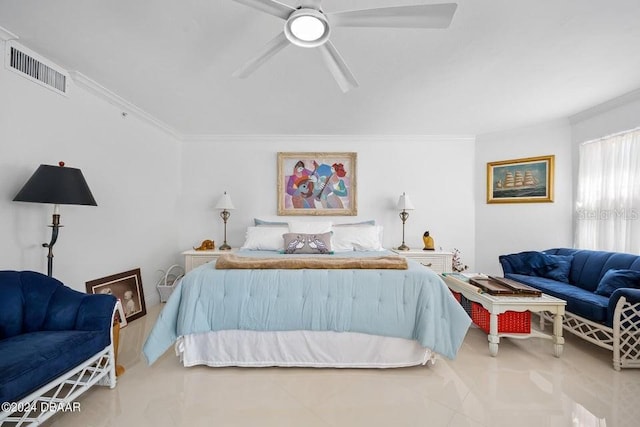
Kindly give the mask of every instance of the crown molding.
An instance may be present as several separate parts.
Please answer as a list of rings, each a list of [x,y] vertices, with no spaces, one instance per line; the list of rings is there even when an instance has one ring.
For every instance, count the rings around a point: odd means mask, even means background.
[[[332,135],[320,134],[189,134],[183,134],[159,119],[121,97],[78,71],[70,71],[70,75],[75,84],[114,105],[125,110],[182,142],[210,142],[217,143],[240,142],[294,142],[301,141],[328,142],[338,140],[342,142],[399,142],[403,143],[412,142],[474,142],[477,138],[473,135],[344,135],[336,134]]]
[[[600,104],[575,114],[569,117],[569,120],[572,125],[594,117],[598,115],[612,110],[616,108],[632,102],[640,100],[640,88],[627,93]]]
[[[0,40],[6,41],[11,40],[17,40],[19,37],[17,35],[2,27],[0,27]]]
[[[474,142],[476,138],[474,135],[370,135],[312,134],[256,134],[206,135],[185,135],[181,138],[183,142],[219,142],[223,143],[232,142],[294,142],[303,141],[326,142],[338,140],[342,142],[408,142]]]
[[[122,109],[168,134],[180,140],[183,140],[183,135],[172,127],[128,101],[81,73],[77,71],[70,71],[69,73],[74,83],[95,95]]]

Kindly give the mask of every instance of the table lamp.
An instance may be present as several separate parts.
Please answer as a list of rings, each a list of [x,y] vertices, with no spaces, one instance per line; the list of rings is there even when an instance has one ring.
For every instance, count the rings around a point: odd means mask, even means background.
[[[410,249],[405,243],[405,223],[409,216],[408,210],[415,210],[414,206],[404,191],[399,199],[397,204],[397,208],[401,210],[399,215],[402,221],[402,243],[397,249],[402,251],[406,251]]]
[[[43,247],[48,248],[48,262],[47,273],[51,278],[53,266],[53,247],[57,240],[60,224],[59,204],[72,205],[81,205],[98,206],[80,169],[65,167],[64,162],[59,162],[59,166],[41,164],[31,177],[14,198],[14,201],[54,204],[52,224],[52,235],[50,243],[42,243]]]
[[[218,201],[215,208],[218,209],[222,209],[220,215],[223,220],[224,224],[224,242],[219,248],[219,250],[230,250],[231,248],[227,243],[227,221],[230,216],[229,210],[235,209],[230,197],[225,190],[225,192]]]

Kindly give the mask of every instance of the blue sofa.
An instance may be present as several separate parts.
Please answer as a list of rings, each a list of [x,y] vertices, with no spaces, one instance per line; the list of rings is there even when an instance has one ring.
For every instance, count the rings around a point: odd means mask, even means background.
[[[631,367],[640,367],[640,256],[631,254],[611,252],[562,248],[557,248],[539,252],[526,252],[500,256],[499,260],[502,266],[505,277],[524,283],[551,295],[567,301],[566,312],[563,324],[565,329],[599,346],[613,351],[613,364],[615,369]],[[540,322],[544,328],[544,316]]]
[[[97,382],[115,387],[115,367],[111,333],[116,298],[109,295],[90,295],[70,289],[57,280],[39,273],[27,271],[0,271],[0,400],[3,404],[0,425],[4,422],[12,424],[19,420],[28,423],[39,423],[53,414],[52,408],[64,406]],[[63,383],[74,384],[74,387],[59,387]],[[26,413],[19,413],[26,409]]]

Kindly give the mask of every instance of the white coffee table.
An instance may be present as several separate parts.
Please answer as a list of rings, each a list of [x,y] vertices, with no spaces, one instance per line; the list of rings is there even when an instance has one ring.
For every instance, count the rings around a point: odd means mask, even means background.
[[[562,321],[565,311],[566,301],[544,294],[539,297],[495,296],[480,292],[480,289],[460,279],[450,275],[446,275],[442,278],[450,289],[461,294],[469,300],[482,305],[490,314],[490,327],[488,338],[490,355],[496,356],[498,352],[498,347],[501,337],[506,337],[520,339],[535,337],[551,339],[554,345],[554,356],[561,357],[564,343]],[[553,315],[553,334],[549,335],[537,330],[532,329],[530,333],[498,333],[498,315],[507,311],[523,312],[527,311],[537,313],[546,311]]]

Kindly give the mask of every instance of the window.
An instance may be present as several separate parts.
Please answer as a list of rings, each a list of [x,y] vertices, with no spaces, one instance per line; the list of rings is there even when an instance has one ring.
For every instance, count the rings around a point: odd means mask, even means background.
[[[576,231],[576,248],[636,253],[640,253],[640,128],[636,129],[605,137],[601,139],[583,143],[580,147],[580,153],[577,194]]]

